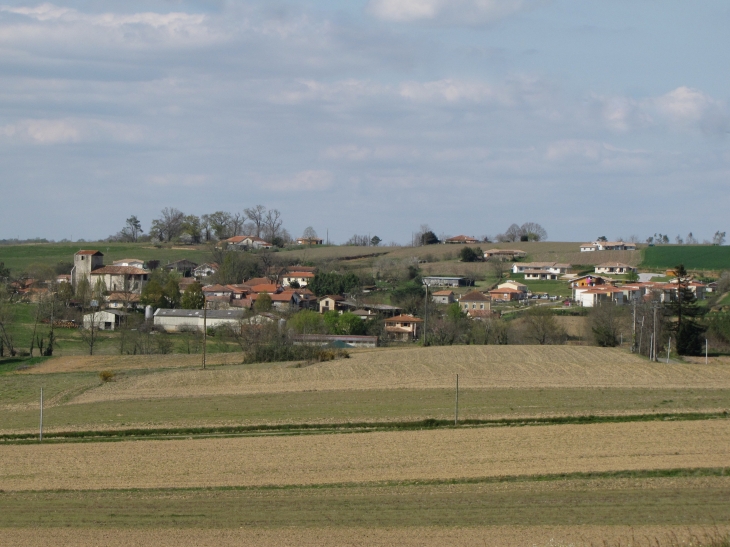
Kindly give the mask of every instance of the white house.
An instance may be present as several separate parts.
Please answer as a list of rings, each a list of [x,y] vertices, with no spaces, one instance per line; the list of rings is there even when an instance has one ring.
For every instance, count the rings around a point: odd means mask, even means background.
[[[612,263],[606,263],[600,264],[595,266],[595,273],[612,274],[626,274],[629,272],[636,272],[638,268],[622,263],[614,262]]]
[[[530,263],[514,263],[512,267],[512,272],[516,274],[520,273],[524,273],[527,271],[534,271],[538,270],[560,275],[568,273],[571,267],[571,264],[564,264],[553,262],[534,262]]]
[[[559,274],[544,270],[536,269],[524,270],[525,280],[558,280]]]
[[[449,290],[444,290],[442,291],[437,291],[432,294],[432,302],[439,304],[452,304],[455,300],[454,296],[454,292]]]
[[[294,282],[298,283],[299,287],[306,287],[311,280],[315,277],[315,274],[311,272],[294,271],[283,274],[281,283],[284,287],[288,287]]]
[[[620,241],[616,242],[602,241],[595,241],[590,243],[584,243],[580,245],[580,252],[587,252],[601,251],[614,250],[625,250],[634,251],[638,248],[635,243],[627,243]]]
[[[527,285],[520,283],[516,281],[507,281],[502,283],[497,286],[498,289],[511,289],[520,291],[526,294],[528,291]]]
[[[273,247],[272,244],[258,237],[248,235],[250,236],[235,236],[222,241],[235,248],[243,250],[258,249],[268,249]]]
[[[620,305],[624,305],[624,291],[620,288],[609,286],[603,286],[599,287],[582,287],[574,289],[575,300],[579,302],[582,307],[595,307],[606,304]]]
[[[217,263],[212,262],[210,263],[205,263],[198,266],[193,270],[193,276],[197,278],[209,277],[218,272],[219,266]]]

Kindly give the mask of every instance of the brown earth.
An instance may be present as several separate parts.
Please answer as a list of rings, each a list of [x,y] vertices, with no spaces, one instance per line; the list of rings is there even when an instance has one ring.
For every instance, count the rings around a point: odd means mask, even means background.
[[[423,388],[452,388],[458,372],[462,388],[594,387],[661,388],[730,388],[730,366],[722,364],[676,364],[652,363],[619,349],[565,346],[451,346],[445,347],[394,349],[356,353],[349,359],[319,364],[302,368],[292,368],[290,363],[254,368],[248,366],[219,368],[205,371],[197,369],[162,371],[147,375],[131,375],[87,391],[72,401],[78,403],[138,399],[333,390]]]
[[[7,491],[66,489],[164,488],[358,483],[498,476],[726,466],[730,460],[730,420],[685,422],[650,422],[526,427],[317,435],[280,437],[219,438],[171,441],[138,441],[4,446],[0,452],[0,489]]]
[[[234,547],[245,546],[276,547],[314,547],[325,546],[352,547],[375,546],[430,547],[487,545],[491,547],[579,547],[594,545],[631,545],[635,547],[665,545],[676,545],[675,540],[686,546],[690,535],[704,536],[727,531],[728,527],[705,529],[693,526],[691,530],[660,526],[489,526],[469,528],[418,527],[389,529],[367,528],[298,528],[285,529],[247,528],[236,530],[185,529],[63,529],[0,529],[0,542],[18,547],[41,547],[50,546],[95,547],[101,545],[109,547],[146,547],[152,545],[159,547]]]

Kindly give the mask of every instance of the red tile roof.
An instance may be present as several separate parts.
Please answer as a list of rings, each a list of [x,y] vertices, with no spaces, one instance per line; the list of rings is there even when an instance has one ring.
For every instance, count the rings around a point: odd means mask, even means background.
[[[423,319],[414,316],[408,315],[402,314],[404,315],[399,315],[385,320],[386,323],[405,322],[423,322]]]
[[[478,291],[472,291],[461,297],[459,301],[462,302],[486,302],[491,300],[490,296],[484,294]],[[520,291],[516,291],[513,289],[507,289],[507,291],[522,292]],[[507,292],[504,290],[500,290],[498,291],[489,291],[492,292]]]

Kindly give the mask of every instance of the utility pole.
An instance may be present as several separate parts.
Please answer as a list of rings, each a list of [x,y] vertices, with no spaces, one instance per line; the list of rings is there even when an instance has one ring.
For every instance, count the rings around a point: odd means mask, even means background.
[[[706,339],[706,352],[705,350],[706,358],[706,364],[708,364],[708,339]]]
[[[636,317],[636,300],[634,299],[632,303],[633,311],[633,315],[632,338],[632,343],[631,352],[634,353],[636,352],[636,328],[637,324]]]
[[[458,425],[458,421],[459,399],[459,376],[460,375],[456,374],[456,380],[455,401],[455,420],[454,422],[455,426]]]
[[[657,361],[657,346],[656,321],[658,306],[656,302],[654,305],[653,334],[653,345],[654,343],[653,350],[653,361]]]
[[[428,308],[428,289],[429,287],[427,283],[424,283],[426,289],[424,307],[424,323],[423,342],[423,346],[426,347],[427,345],[427,330]]]
[[[203,344],[202,361],[203,369],[206,369],[206,363],[207,329],[207,303],[208,302],[204,301],[204,313],[203,320],[204,318],[203,327]]]
[[[40,415],[39,436],[39,442],[42,442],[43,438],[43,387],[41,387],[40,394]]]
[[[669,364],[671,347],[671,337],[670,337],[668,342],[667,357],[667,364]]]

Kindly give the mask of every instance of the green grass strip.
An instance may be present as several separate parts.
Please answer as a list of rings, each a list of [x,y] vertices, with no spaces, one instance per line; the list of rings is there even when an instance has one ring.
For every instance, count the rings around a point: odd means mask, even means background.
[[[619,423],[661,421],[688,421],[728,419],[730,415],[727,411],[711,413],[669,413],[622,415],[593,415],[537,418],[469,419],[459,421],[455,426],[453,420],[428,419],[417,421],[385,422],[349,422],[333,424],[291,424],[174,428],[164,428],[148,429],[139,428],[99,431],[92,430],[44,433],[44,442],[59,442],[112,441],[139,439],[172,439],[213,436],[249,436],[323,434],[383,431],[401,431],[460,428],[471,427],[515,427],[549,425],[576,425],[606,423]],[[37,442],[38,434],[24,433],[0,435],[0,443],[10,444]]]
[[[332,489],[408,487],[514,483],[547,482],[579,480],[644,479],[667,478],[685,478],[730,477],[730,467],[720,467],[718,468],[682,468],[639,470],[626,470],[595,472],[577,472],[553,474],[489,476],[442,479],[422,479],[306,484],[222,486],[198,487],[94,489],[81,490],[63,489],[32,490],[33,493],[72,493],[95,492],[148,493],[163,492],[193,492],[295,490],[315,490]]]

